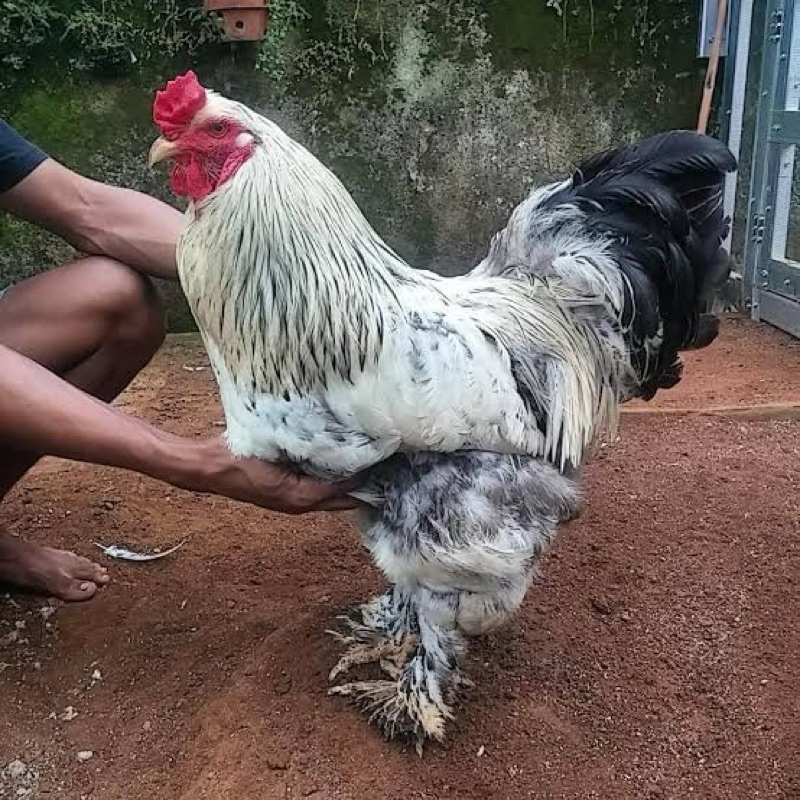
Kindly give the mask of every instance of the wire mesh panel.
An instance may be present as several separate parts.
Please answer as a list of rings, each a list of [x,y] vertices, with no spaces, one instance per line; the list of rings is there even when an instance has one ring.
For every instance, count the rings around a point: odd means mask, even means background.
[[[796,0],[768,0],[764,46],[748,225],[749,233],[746,249],[746,279],[751,291],[753,315],[800,336],[800,162],[800,10],[795,14]]]

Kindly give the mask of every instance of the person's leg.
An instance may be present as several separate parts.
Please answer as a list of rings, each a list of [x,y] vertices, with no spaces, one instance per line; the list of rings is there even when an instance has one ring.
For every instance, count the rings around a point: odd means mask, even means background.
[[[14,286],[0,298],[0,343],[36,361],[79,388],[108,402],[117,396],[149,361],[162,342],[164,334],[163,311],[156,290],[147,279],[128,267],[107,258],[91,257],[42,274]],[[77,555],[32,544],[3,530],[0,522],[0,584],[9,584],[51,594],[66,600],[83,600],[94,596],[97,586],[108,581],[105,569]],[[0,501],[44,453],[20,452],[0,443]]]

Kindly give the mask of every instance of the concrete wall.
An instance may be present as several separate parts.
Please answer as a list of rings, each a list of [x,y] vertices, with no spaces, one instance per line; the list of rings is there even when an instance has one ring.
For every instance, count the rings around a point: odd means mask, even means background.
[[[646,0],[325,0],[273,0],[273,22],[267,40],[256,45],[219,45],[210,41],[205,26],[194,53],[164,53],[141,45],[126,62],[116,49],[113,66],[65,67],[58,76],[30,65],[0,90],[0,113],[60,160],[97,177],[168,197],[163,174],[149,174],[144,161],[153,130],[148,117],[153,88],[187,66],[195,67],[203,82],[267,112],[339,174],[378,230],[412,263],[451,273],[467,269],[481,256],[491,235],[532,186],[568,172],[580,158],[608,145],[671,127],[694,126],[705,64],[695,58],[698,3],[692,0],[658,3]],[[9,219],[0,222],[0,280],[16,279],[65,258],[64,245]],[[190,324],[177,292],[170,293],[174,329],[184,329]],[[188,31],[201,23],[194,18],[178,22]]]

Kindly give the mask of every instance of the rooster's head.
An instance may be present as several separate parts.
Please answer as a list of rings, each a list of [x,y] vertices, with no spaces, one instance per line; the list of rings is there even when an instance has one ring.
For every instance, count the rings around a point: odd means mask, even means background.
[[[153,118],[162,135],[152,145],[149,157],[151,166],[166,159],[172,159],[171,185],[175,194],[188,197],[195,201],[204,199],[232,177],[254,152],[258,139],[257,135],[248,128],[247,120],[238,113],[239,105],[205,89],[192,70],[168,82],[166,88],[157,92],[153,107]]]

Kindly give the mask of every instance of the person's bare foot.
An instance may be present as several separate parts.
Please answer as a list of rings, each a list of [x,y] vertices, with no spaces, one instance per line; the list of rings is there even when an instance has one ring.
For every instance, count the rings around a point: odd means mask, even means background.
[[[32,590],[39,593],[51,595],[66,601],[83,601],[92,598],[99,587],[104,585],[110,580],[105,568],[85,558],[70,552],[37,545],[6,532],[0,530],[0,584]]]

